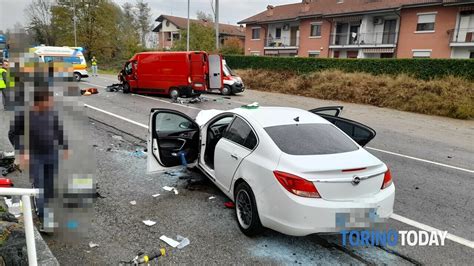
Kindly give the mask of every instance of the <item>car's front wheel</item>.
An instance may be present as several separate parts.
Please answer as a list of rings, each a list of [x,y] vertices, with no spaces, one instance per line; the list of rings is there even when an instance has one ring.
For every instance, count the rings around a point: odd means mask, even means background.
[[[248,184],[244,182],[238,185],[235,191],[235,207],[236,215],[238,223],[240,229],[245,235],[249,236],[253,236],[257,235],[263,231],[263,227],[260,221],[256,204],[255,197],[252,190]]]
[[[80,73],[77,72],[76,71],[73,75],[75,81],[79,82],[80,80],[81,82],[82,76]]]

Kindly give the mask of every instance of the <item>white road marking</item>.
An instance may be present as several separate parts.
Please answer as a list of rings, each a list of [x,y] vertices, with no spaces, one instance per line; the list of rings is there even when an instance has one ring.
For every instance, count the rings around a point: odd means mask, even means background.
[[[138,126],[142,127],[146,129],[148,129],[148,126],[137,122],[132,120],[115,114],[101,109],[87,104],[84,104],[85,107],[101,112],[106,114],[120,119]]]
[[[395,213],[391,215],[391,218],[398,221],[425,231],[442,231],[435,228],[415,221],[396,214]],[[109,112],[96,107],[91,106],[84,103],[84,106],[95,110],[112,116],[134,124],[146,129],[150,128],[147,125],[139,123],[124,117]],[[474,242],[448,233],[447,238],[457,243],[474,249]]]
[[[470,173],[474,173],[474,170],[467,169],[450,165],[445,164],[428,160],[414,157],[397,153],[379,149],[371,147],[365,147],[368,149],[397,156],[406,158],[418,161],[432,164],[444,167],[453,169]]]
[[[432,227],[415,221],[396,214],[391,214],[391,218],[398,221],[409,225],[423,230],[431,232],[432,231],[442,231],[440,230]],[[446,237],[448,239],[455,242],[460,244],[474,249],[474,242],[448,233]]]
[[[422,162],[444,167],[461,171],[469,173],[474,173],[474,170],[472,170],[460,167],[450,165],[433,161],[428,160],[411,156],[393,152],[380,149],[372,147],[366,147],[364,148],[368,149],[397,156]],[[174,104],[183,107],[192,108],[190,109],[204,110],[195,107],[182,105],[181,104],[173,103],[163,100],[146,96],[135,94],[134,95],[136,96],[143,97],[148,99],[155,100],[171,104]],[[103,86],[97,85],[91,83],[83,82],[83,83],[99,87],[106,88]]]

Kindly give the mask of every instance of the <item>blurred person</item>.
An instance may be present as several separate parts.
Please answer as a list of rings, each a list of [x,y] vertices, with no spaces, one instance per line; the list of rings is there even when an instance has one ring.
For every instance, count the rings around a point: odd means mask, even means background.
[[[97,60],[95,56],[93,56],[91,61],[92,73],[93,71],[92,75],[94,76],[98,76],[97,71],[98,71]]]
[[[2,101],[2,105],[5,110],[6,108],[6,103],[7,99],[6,90],[9,83],[7,67],[7,63],[6,62],[2,62],[1,64],[0,71],[0,88]]]
[[[47,87],[38,86],[34,88],[33,95],[33,103],[28,113],[28,120],[26,120],[24,115],[17,117],[13,136],[14,148],[20,152],[20,164],[22,168],[28,167],[30,179],[34,187],[40,190],[40,195],[36,199],[36,206],[38,215],[42,224],[41,231],[50,231],[55,227],[53,213],[47,205],[52,199],[57,198],[57,194],[55,184],[58,174],[59,160],[60,151],[63,151],[63,159],[67,159],[69,155],[67,139],[65,137],[63,127],[58,114],[54,107],[54,101],[53,92]],[[25,137],[27,137],[29,144],[25,145]]]

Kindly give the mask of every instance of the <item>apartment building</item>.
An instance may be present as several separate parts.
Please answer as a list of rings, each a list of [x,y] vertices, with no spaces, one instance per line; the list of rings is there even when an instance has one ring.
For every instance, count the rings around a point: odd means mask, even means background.
[[[166,50],[171,49],[174,43],[181,38],[180,33],[181,30],[187,30],[187,18],[167,15],[160,15],[155,21],[160,22],[153,30],[153,32],[156,32],[158,36],[158,48]],[[220,43],[223,44],[230,38],[239,38],[243,48],[245,41],[245,27],[227,24],[219,23],[219,33]],[[210,21],[191,19],[190,22],[199,24],[210,27],[214,27],[214,23]]]
[[[298,3],[276,6],[269,5],[265,11],[238,22],[246,25],[245,55],[285,56],[347,58],[474,58],[474,0],[304,0]]]

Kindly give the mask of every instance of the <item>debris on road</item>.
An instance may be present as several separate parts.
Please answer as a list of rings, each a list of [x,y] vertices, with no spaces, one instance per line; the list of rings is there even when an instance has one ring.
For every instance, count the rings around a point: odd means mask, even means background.
[[[187,238],[180,235],[177,235],[177,240],[180,242],[178,246],[176,247],[179,249],[181,249],[185,247],[190,244],[190,240]]]
[[[117,135],[113,135],[112,138],[116,140],[123,141],[124,140],[122,136]]]
[[[151,196],[155,198],[161,195],[158,193]]]
[[[235,208],[235,204],[233,202],[229,201],[230,202],[225,202],[224,205],[226,208],[230,208],[231,209]]]
[[[138,158],[146,158],[147,154],[145,152],[138,150],[137,150],[133,152],[130,152],[130,155]]]
[[[170,192],[173,191],[175,191],[173,192],[177,195],[179,193],[177,189],[173,187],[165,186],[164,185],[163,189]]]
[[[156,222],[154,221],[148,220],[144,220],[143,223],[148,226],[152,226],[156,224]]]
[[[98,94],[98,92],[97,88],[88,88],[86,89],[81,89],[81,92],[80,90],[81,95],[85,96],[89,96],[93,94]]]
[[[132,205],[136,205],[136,201],[130,201],[131,206]]]
[[[90,243],[89,241],[89,246],[90,248],[94,248],[100,246],[98,244],[94,243],[91,241]]]
[[[160,238],[160,240],[164,241],[166,243],[174,248],[176,248],[179,244],[180,246],[180,242],[177,241],[164,235],[163,234]]]
[[[113,84],[106,87],[106,91],[109,92],[116,92],[122,90],[123,90],[123,88],[122,84],[118,84],[120,83],[116,84]]]
[[[213,196],[211,196],[207,199],[212,200],[216,198],[217,197]]]

